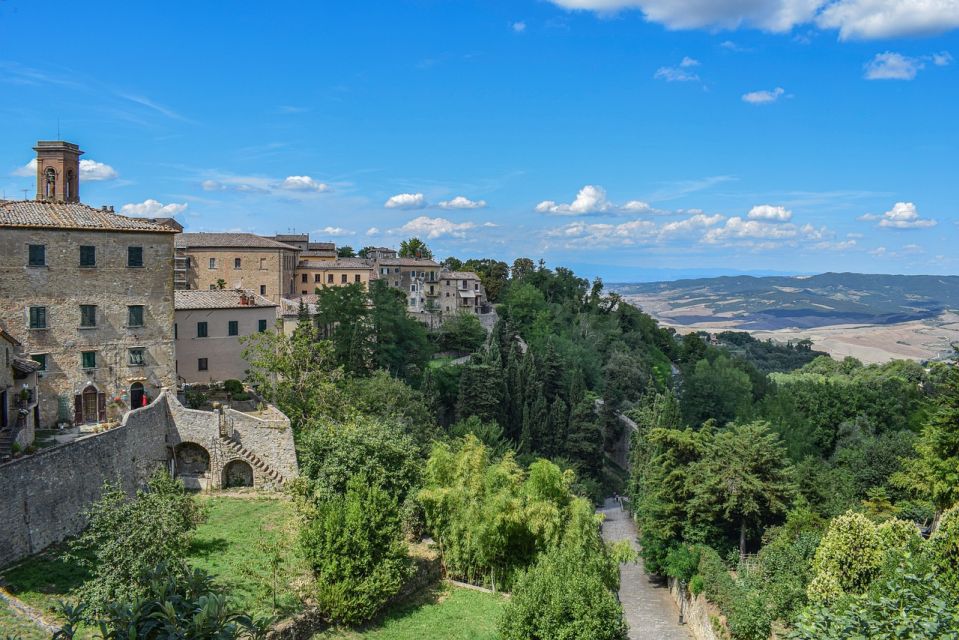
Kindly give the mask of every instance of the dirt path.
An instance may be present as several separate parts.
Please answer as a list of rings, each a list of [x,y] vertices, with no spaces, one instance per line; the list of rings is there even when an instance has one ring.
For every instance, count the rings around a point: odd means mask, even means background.
[[[628,626],[630,640],[688,640],[692,637],[678,622],[679,612],[667,589],[655,583],[645,572],[641,560],[633,564],[620,565],[620,584],[619,597],[623,606]],[[612,542],[628,538],[636,548],[636,530],[633,521],[620,507],[616,501],[608,499],[600,512],[606,516],[601,530],[605,541]]]

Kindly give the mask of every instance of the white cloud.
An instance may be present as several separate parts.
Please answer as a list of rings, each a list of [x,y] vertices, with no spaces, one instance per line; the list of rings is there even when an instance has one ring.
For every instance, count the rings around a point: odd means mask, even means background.
[[[583,222],[575,222],[553,230],[548,233],[549,236],[563,239],[569,247],[586,248],[606,247],[611,245],[622,246],[654,243],[657,237],[658,228],[655,223],[647,220],[634,220],[616,225],[603,223],[592,224]]]
[[[679,65],[682,68],[686,68],[699,66],[700,62],[697,60],[688,56],[684,56]]]
[[[813,244],[814,249],[833,251],[845,251],[853,249],[857,246],[857,241],[853,239],[841,241],[824,241]]]
[[[550,0],[555,4],[568,10],[587,10],[606,14],[628,9],[640,9],[647,20],[659,23],[671,29],[734,29],[745,27],[785,33],[802,24],[814,24],[821,29],[838,29],[840,39],[871,39],[938,34],[959,27],[959,2],[955,0]]]
[[[701,64],[696,60],[687,56],[683,58],[679,64],[673,67],[665,66],[658,68],[654,75],[654,79],[663,80],[667,82],[696,82],[700,81],[700,76],[691,69]]]
[[[772,90],[762,90],[745,93],[742,97],[742,101],[752,104],[767,104],[775,102],[785,93],[784,88],[778,87]]]
[[[246,176],[225,176],[218,179],[206,179],[201,182],[201,188],[205,191],[227,191],[245,193],[269,193],[272,185],[271,181],[265,178]]]
[[[121,207],[120,213],[127,216],[144,217],[173,217],[185,211],[188,206],[186,203],[176,203],[164,204],[154,199],[148,199],[141,203],[132,203],[126,204]]]
[[[327,226],[327,227],[314,231],[314,233],[328,236],[339,237],[356,235],[354,231],[340,227]]]
[[[450,200],[439,202],[437,206],[442,209],[473,209],[484,208],[487,204],[485,200],[472,200],[464,196],[456,196]]]
[[[112,166],[92,160],[86,159],[81,159],[79,165],[81,182],[105,181],[116,179],[119,174]],[[37,169],[37,161],[35,157],[25,165],[12,172],[14,176],[29,177],[35,177]]]
[[[761,220],[773,222],[789,222],[792,217],[792,212],[781,206],[763,205],[756,205],[748,212],[747,217],[752,220]]]
[[[521,21],[517,21],[512,23],[511,27],[513,31],[517,33],[521,33],[525,31],[527,26],[525,22]]]
[[[932,60],[934,65],[939,66],[947,66],[951,64],[953,60],[952,56],[948,51],[945,51],[932,55]]]
[[[390,197],[384,204],[385,208],[398,209],[413,209],[424,208],[426,204],[425,196],[421,193],[412,194],[408,193],[401,193]]]
[[[380,230],[379,228],[374,226],[367,229],[366,234],[368,236],[372,236],[380,234]]]
[[[709,244],[723,244],[738,240],[784,240],[796,238],[799,234],[797,227],[791,224],[780,224],[754,220],[745,220],[737,215],[726,220],[725,225],[709,230],[702,240]]]
[[[865,78],[871,80],[911,80],[915,78],[919,70],[925,67],[922,59],[906,56],[893,52],[879,53],[865,65]]]
[[[675,235],[684,235],[696,231],[709,228],[719,223],[723,220],[723,216],[718,214],[711,215],[701,214],[697,214],[684,220],[671,222],[664,224],[660,229],[660,238]]]
[[[881,217],[874,214],[865,214],[858,219],[868,221],[879,220],[879,227],[893,229],[913,229],[930,228],[937,224],[936,220],[921,218],[915,204],[910,202],[896,202],[892,209],[886,212]]]
[[[585,185],[578,193],[574,201],[568,204],[556,203],[555,201],[547,200],[539,203],[536,207],[536,212],[562,215],[584,215],[607,212],[613,209],[613,205],[606,200],[605,190],[601,187],[593,185]]]
[[[420,216],[408,222],[400,228],[391,230],[391,234],[406,234],[420,236],[424,236],[428,239],[434,239],[445,236],[460,238],[465,237],[467,231],[475,228],[476,224],[472,222],[455,223],[442,217],[431,218],[427,216]]]
[[[318,182],[309,176],[287,176],[280,185],[280,189],[296,191],[305,191],[324,192],[329,190],[329,186],[324,183]]]
[[[623,212],[630,213],[657,213],[658,211],[649,204],[643,201],[637,200],[629,200],[620,208]]]

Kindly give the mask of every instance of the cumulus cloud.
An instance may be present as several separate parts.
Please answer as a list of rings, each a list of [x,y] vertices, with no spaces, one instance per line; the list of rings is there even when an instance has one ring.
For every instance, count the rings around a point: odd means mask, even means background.
[[[442,209],[473,209],[484,208],[487,204],[485,200],[472,200],[464,196],[457,196],[449,200],[439,202],[437,206]]]
[[[661,224],[645,219],[636,219],[618,224],[600,223],[574,222],[552,230],[547,233],[549,237],[561,239],[569,248],[588,248],[618,246],[649,245],[667,242],[673,238],[697,234],[723,221],[723,215],[708,215],[700,213],[685,219]]]
[[[116,179],[119,174],[112,166],[103,163],[88,159],[81,159],[79,165],[81,182],[105,181]],[[37,161],[35,157],[21,167],[11,173],[16,176],[27,177],[35,177],[37,169]]]
[[[324,183],[316,181],[309,176],[287,176],[279,186],[280,189],[295,191],[305,191],[324,192],[329,190],[329,186]]]
[[[879,228],[896,229],[921,229],[936,226],[936,220],[921,217],[915,204],[910,202],[896,202],[892,209],[879,216],[875,214],[864,214],[858,218],[863,221],[878,221]]]
[[[696,82],[700,81],[700,76],[691,69],[700,65],[699,61],[687,56],[682,59],[678,65],[674,66],[665,66],[658,68],[654,75],[654,79],[663,80],[667,82]]]
[[[512,23],[511,27],[513,31],[517,33],[521,33],[525,31],[527,26],[525,22],[521,21],[517,21]]]
[[[792,212],[781,206],[763,205],[756,205],[747,213],[747,218],[753,220],[761,220],[773,222],[789,222],[792,217]]]
[[[585,215],[605,212],[612,209],[613,205],[607,201],[605,190],[601,187],[593,185],[585,185],[578,193],[574,201],[568,204],[558,203],[551,200],[542,201],[536,207],[536,212],[560,215]]]
[[[683,235],[712,227],[723,220],[723,216],[718,214],[713,215],[697,214],[684,220],[665,223],[660,229],[659,234],[661,238],[678,235]]]
[[[371,236],[380,234],[380,230],[379,228],[374,226],[367,229],[366,234],[367,236]]]
[[[122,206],[119,212],[124,215],[138,217],[173,217],[183,212],[188,208],[188,204],[184,203],[174,203],[164,204],[154,199],[148,199],[141,203],[129,203]]]
[[[742,100],[750,104],[767,104],[775,102],[782,96],[785,94],[784,88],[778,87],[772,90],[762,90],[745,93],[742,97]]]
[[[803,24],[814,24],[820,28],[838,30],[840,39],[873,39],[937,34],[959,27],[959,3],[954,0],[550,0],[555,4],[568,10],[587,10],[605,14],[630,9],[640,9],[647,20],[659,23],[671,29],[732,29],[747,27],[783,33]]]
[[[915,78],[919,70],[925,67],[922,59],[906,56],[892,51],[878,54],[866,64],[864,77],[869,80],[911,80]]]
[[[339,237],[356,235],[354,231],[340,227],[327,226],[314,232],[315,233],[328,236]]]
[[[385,208],[398,209],[414,209],[423,208],[427,205],[424,195],[421,193],[412,194],[408,193],[401,193],[390,197],[384,204]]]
[[[209,179],[201,181],[201,188],[205,191],[213,192],[218,191],[227,191],[243,193],[270,193],[270,187],[269,181],[261,178],[249,177],[231,177],[220,178],[219,180]]]
[[[937,66],[947,66],[952,63],[953,59],[952,55],[948,52],[944,51],[931,56],[933,64]]]
[[[457,238],[464,238],[467,231],[476,228],[477,224],[470,222],[456,223],[442,217],[431,218],[427,216],[420,216],[408,222],[400,228],[392,230],[392,234],[405,234],[434,239],[446,236]]]

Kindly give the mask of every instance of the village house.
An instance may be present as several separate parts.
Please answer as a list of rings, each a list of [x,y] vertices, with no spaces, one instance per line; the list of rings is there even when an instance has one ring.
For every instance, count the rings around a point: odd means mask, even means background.
[[[375,277],[384,281],[390,286],[404,292],[407,299],[407,311],[415,316],[435,308],[436,302],[440,295],[438,287],[440,281],[439,277],[442,270],[440,264],[432,260],[409,258],[383,258],[374,262],[374,269]]]
[[[331,286],[343,286],[351,284],[360,284],[366,289],[373,275],[373,266],[369,261],[353,258],[340,258],[332,261],[316,261],[312,262],[301,260],[296,272],[296,280],[300,296],[309,295],[315,293],[316,289]]]
[[[438,287],[440,294],[437,305],[444,316],[462,311],[466,311],[476,314],[487,313],[488,307],[485,296],[485,291],[478,275],[474,272],[444,271],[440,274],[441,280]]]
[[[278,304],[281,298],[295,294],[294,274],[297,264],[299,251],[296,247],[265,237],[248,233],[183,233],[177,239],[178,264],[177,289],[183,290],[238,289],[250,290]]]
[[[240,338],[259,332],[273,330],[277,322],[277,304],[260,295],[241,289],[209,290],[198,289],[175,291],[175,319],[176,369],[179,382],[190,384],[220,382],[230,379],[244,380],[248,365],[242,354],[244,347]]]
[[[60,141],[42,141],[37,143],[37,192],[35,200],[0,201],[0,323],[21,342],[23,352],[40,364],[38,427],[67,423],[96,423],[114,419],[131,407],[140,407],[176,381],[173,336],[173,277],[174,238],[182,229],[174,220],[126,217],[113,212],[112,207],[94,208],[80,203],[79,158],[83,152],[76,145]]]
[[[35,438],[35,430],[39,418],[38,391],[37,385],[40,363],[24,356],[21,343],[4,329],[0,328],[0,346],[3,350],[3,359],[0,363],[0,460],[10,457],[15,447],[22,450],[32,444]]]

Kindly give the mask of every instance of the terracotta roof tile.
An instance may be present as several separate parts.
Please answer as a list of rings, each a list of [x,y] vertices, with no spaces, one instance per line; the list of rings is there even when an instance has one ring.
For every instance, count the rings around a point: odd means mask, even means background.
[[[296,248],[269,238],[250,233],[228,233],[198,232],[196,233],[181,233],[176,240],[176,247],[181,248],[260,248],[296,250]]]
[[[264,307],[277,307],[278,305],[264,297],[242,289],[204,290],[200,289],[194,290],[175,290],[175,310],[213,309],[251,308]],[[247,303],[242,302],[245,297]]]
[[[77,203],[59,203],[23,200],[0,200],[0,227],[50,228],[55,229],[78,229],[165,233],[179,233],[180,229],[173,226],[160,224],[149,218],[139,218],[120,215],[109,210],[100,209]]]

